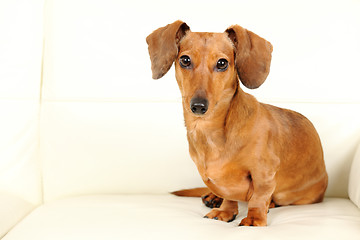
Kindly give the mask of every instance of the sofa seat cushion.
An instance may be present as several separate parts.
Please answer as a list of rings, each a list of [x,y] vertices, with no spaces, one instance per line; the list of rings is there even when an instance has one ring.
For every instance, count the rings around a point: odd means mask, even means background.
[[[323,203],[311,205],[283,207],[271,209],[268,215],[268,227],[241,227],[237,226],[246,213],[246,204],[241,202],[239,215],[233,222],[229,223],[202,218],[210,210],[204,206],[199,198],[183,198],[170,195],[102,195],[100,196],[85,196],[54,201],[45,204],[35,210],[5,236],[4,240],[31,239],[41,240],[106,239],[244,239],[241,237],[249,237],[253,239],[343,239],[352,239],[360,235],[360,211],[349,199],[335,198],[326,198]]]

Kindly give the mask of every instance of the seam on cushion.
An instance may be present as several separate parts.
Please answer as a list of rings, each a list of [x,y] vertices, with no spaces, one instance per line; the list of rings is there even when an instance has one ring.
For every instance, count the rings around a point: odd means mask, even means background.
[[[42,26],[43,24],[42,37],[42,47],[41,66],[41,70],[39,92],[39,104],[38,125],[38,153],[39,175],[41,200],[41,204],[44,204],[44,186],[43,167],[43,163],[41,151],[41,135],[42,115],[43,96],[44,76],[44,70],[45,56],[46,34],[46,8],[47,0],[43,0],[43,13],[42,20],[43,18]]]

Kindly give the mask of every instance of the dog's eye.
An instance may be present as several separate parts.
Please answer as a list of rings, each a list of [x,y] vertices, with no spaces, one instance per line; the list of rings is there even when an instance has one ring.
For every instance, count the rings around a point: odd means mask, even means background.
[[[179,62],[181,67],[184,68],[189,68],[191,65],[191,60],[189,56],[185,55],[184,55],[180,57]]]
[[[216,65],[216,69],[219,71],[225,71],[227,69],[228,65],[228,61],[225,59],[222,58],[218,60]]]

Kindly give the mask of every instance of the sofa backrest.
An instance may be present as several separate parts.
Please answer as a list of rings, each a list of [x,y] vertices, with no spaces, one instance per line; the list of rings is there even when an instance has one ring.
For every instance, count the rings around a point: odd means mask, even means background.
[[[61,102],[45,102],[43,108],[41,141],[44,182],[44,192],[46,200],[67,196],[82,194],[119,193],[163,193],[183,188],[203,186],[194,164],[189,157],[182,114],[182,108],[180,102],[87,102]],[[276,104],[298,110],[309,117],[315,125],[321,137],[324,149],[327,168],[329,175],[329,187],[326,196],[341,197],[347,197],[347,188],[350,167],[356,146],[359,142],[360,130],[360,119],[359,114],[354,114],[352,109],[360,105],[346,104],[283,103]]]
[[[313,8],[308,8],[304,1],[299,1],[286,13],[268,1],[262,2],[264,8],[279,9],[274,12],[268,11],[260,19],[257,12],[259,2],[234,2],[234,8],[209,4],[205,6],[209,11],[199,12],[200,3],[196,2],[193,9],[180,4],[175,8],[167,1],[146,1],[140,4],[136,1],[96,1],[76,0],[48,1],[32,0],[27,7],[17,9],[19,15],[31,14],[30,18],[18,18],[10,14],[12,24],[9,28],[8,22],[0,21],[0,28],[7,34],[0,36],[0,106],[5,113],[1,121],[1,156],[0,191],[9,192],[35,204],[60,198],[86,194],[163,193],[182,188],[198,187],[203,185],[195,166],[189,157],[180,96],[172,69],[161,80],[153,81],[145,39],[153,30],[181,18],[195,31],[223,31],[231,24],[239,24],[272,42],[274,49],[270,74],[265,84],[257,90],[245,90],[254,95],[261,101],[301,112],[313,122],[322,139],[329,178],[327,196],[347,197],[349,171],[355,148],[360,142],[360,97],[357,86],[358,78],[360,30],[360,6],[352,1],[341,1],[341,5],[326,1],[311,2]],[[147,9],[155,4],[162,7],[155,13]],[[215,19],[211,12],[219,12],[221,21]],[[303,19],[303,12],[307,10],[307,17]],[[13,29],[17,29],[19,35],[13,34]],[[327,11],[320,11],[324,5]]]
[[[145,37],[157,28],[174,21],[170,6],[156,15],[133,3],[73,1],[48,1],[46,9],[44,72],[41,120],[41,159],[43,166],[44,197],[46,201],[72,195],[106,193],[163,193],[182,188],[203,186],[195,166],[189,156],[183,119],[180,94],[175,81],[173,68],[162,80],[155,81],[151,79],[150,63]],[[297,15],[300,5],[294,8],[293,16],[285,15],[297,24],[290,29],[280,18],[270,17],[284,13],[269,14],[268,22],[258,21],[250,13],[237,17],[222,14],[221,23],[205,15],[207,22],[195,17],[195,10],[179,8],[180,12],[191,11],[184,19],[194,31],[224,31],[228,25],[237,23],[253,31],[273,43],[274,47],[272,67],[267,82],[256,91],[248,91],[263,101],[299,111],[311,119],[319,132],[324,146],[327,168],[330,178],[327,196],[347,197],[348,174],[355,149],[360,140],[360,100],[357,89],[351,88],[356,80],[359,61],[356,54],[350,51],[360,40],[359,34],[346,29],[358,25],[348,19],[359,18],[356,11],[348,13],[345,18],[334,18],[328,13],[342,11],[342,7],[329,4],[327,12],[311,12],[309,21]],[[341,51],[335,47],[343,41],[344,35],[349,35],[346,45],[342,45]],[[329,38],[335,23],[344,27],[337,29],[338,33]],[[351,61],[344,62],[331,59],[335,53],[337,57],[345,57]],[[240,5],[254,14],[251,3]],[[322,21],[314,21],[320,13]],[[135,21],[140,15],[142,20]],[[352,4],[346,1],[347,7]]]

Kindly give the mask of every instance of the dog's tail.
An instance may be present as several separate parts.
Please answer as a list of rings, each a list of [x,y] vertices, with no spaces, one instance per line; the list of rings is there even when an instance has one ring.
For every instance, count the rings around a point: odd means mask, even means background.
[[[171,194],[173,194],[177,196],[188,197],[200,197],[210,192],[211,192],[208,188],[204,187],[203,188],[199,188],[187,189],[171,192]]]

